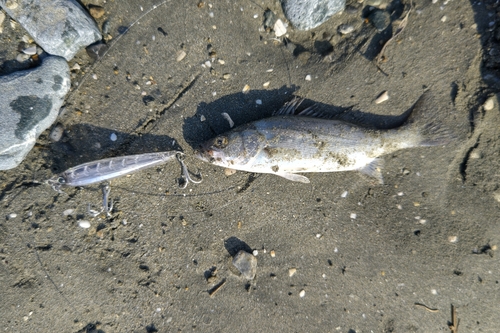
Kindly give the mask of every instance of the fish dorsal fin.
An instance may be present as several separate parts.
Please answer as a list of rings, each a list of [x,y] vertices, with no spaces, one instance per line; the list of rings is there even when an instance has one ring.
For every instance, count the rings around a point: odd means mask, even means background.
[[[290,101],[285,103],[281,108],[273,113],[273,116],[288,115],[294,115],[297,109],[304,100],[303,98],[295,97],[294,98],[294,99]]]
[[[334,115],[323,112],[319,110],[318,111],[318,106],[315,104],[305,109],[296,115],[299,116],[310,117],[326,119],[330,119],[334,118]]]
[[[359,170],[360,172],[376,179],[377,179],[378,183],[382,185],[384,184],[382,172],[384,161],[381,159],[377,158]]]
[[[299,174],[280,172],[273,173],[274,174],[289,180],[296,182],[306,183],[310,183],[310,180],[305,176]]]

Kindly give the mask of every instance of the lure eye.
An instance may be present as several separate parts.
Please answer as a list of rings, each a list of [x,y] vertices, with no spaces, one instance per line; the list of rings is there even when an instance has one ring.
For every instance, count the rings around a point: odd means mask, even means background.
[[[56,181],[58,184],[65,184],[66,182],[64,178],[62,177],[58,177]]]
[[[228,143],[228,141],[227,137],[223,136],[220,136],[215,139],[214,145],[218,148],[222,149],[226,147]]]

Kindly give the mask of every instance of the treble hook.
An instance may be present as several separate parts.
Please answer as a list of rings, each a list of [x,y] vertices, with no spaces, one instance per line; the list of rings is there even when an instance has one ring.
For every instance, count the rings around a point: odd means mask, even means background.
[[[185,163],[184,162],[184,156],[186,156],[182,153],[177,153],[176,156],[177,159],[181,165],[182,171],[181,176],[181,180],[182,178],[183,182],[179,184],[179,187],[183,189],[186,188],[188,183],[191,182],[195,184],[198,184],[202,182],[201,174],[197,175],[198,178],[199,176],[199,180],[195,180],[191,178],[190,173]]]

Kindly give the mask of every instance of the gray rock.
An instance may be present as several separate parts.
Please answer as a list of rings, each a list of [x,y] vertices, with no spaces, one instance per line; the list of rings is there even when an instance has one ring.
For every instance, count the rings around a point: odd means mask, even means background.
[[[380,32],[384,31],[391,23],[390,14],[382,10],[375,9],[369,14],[368,18],[369,20],[376,29]]]
[[[0,77],[0,129],[0,170],[5,170],[13,168],[20,164],[24,158],[33,147],[38,136],[54,122],[58,115],[59,110],[70,87],[69,67],[65,59],[54,56],[50,56],[44,59],[40,67],[15,73]]]
[[[345,6],[345,0],[282,0],[282,7],[285,15],[296,29],[306,31],[314,28],[320,25],[327,20],[333,15],[343,10]]]
[[[102,39],[100,31],[95,22],[81,6],[74,0],[0,0],[0,5],[9,15],[23,26],[23,27],[33,38],[47,53],[63,57],[67,60],[71,60],[76,53],[82,48]]]
[[[245,279],[249,280],[253,280],[256,274],[257,264],[257,259],[253,255],[246,252],[241,249],[234,257],[232,263],[238,270]]]

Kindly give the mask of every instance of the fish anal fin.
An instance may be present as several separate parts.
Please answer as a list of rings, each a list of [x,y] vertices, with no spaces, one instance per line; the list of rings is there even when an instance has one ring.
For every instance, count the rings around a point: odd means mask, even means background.
[[[296,182],[306,183],[310,183],[310,180],[305,176],[299,174],[280,172],[276,172],[278,173],[274,173],[274,174],[289,180]]]
[[[362,173],[376,179],[380,185],[384,184],[383,178],[382,171],[384,165],[384,161],[381,159],[375,159],[359,170]]]

